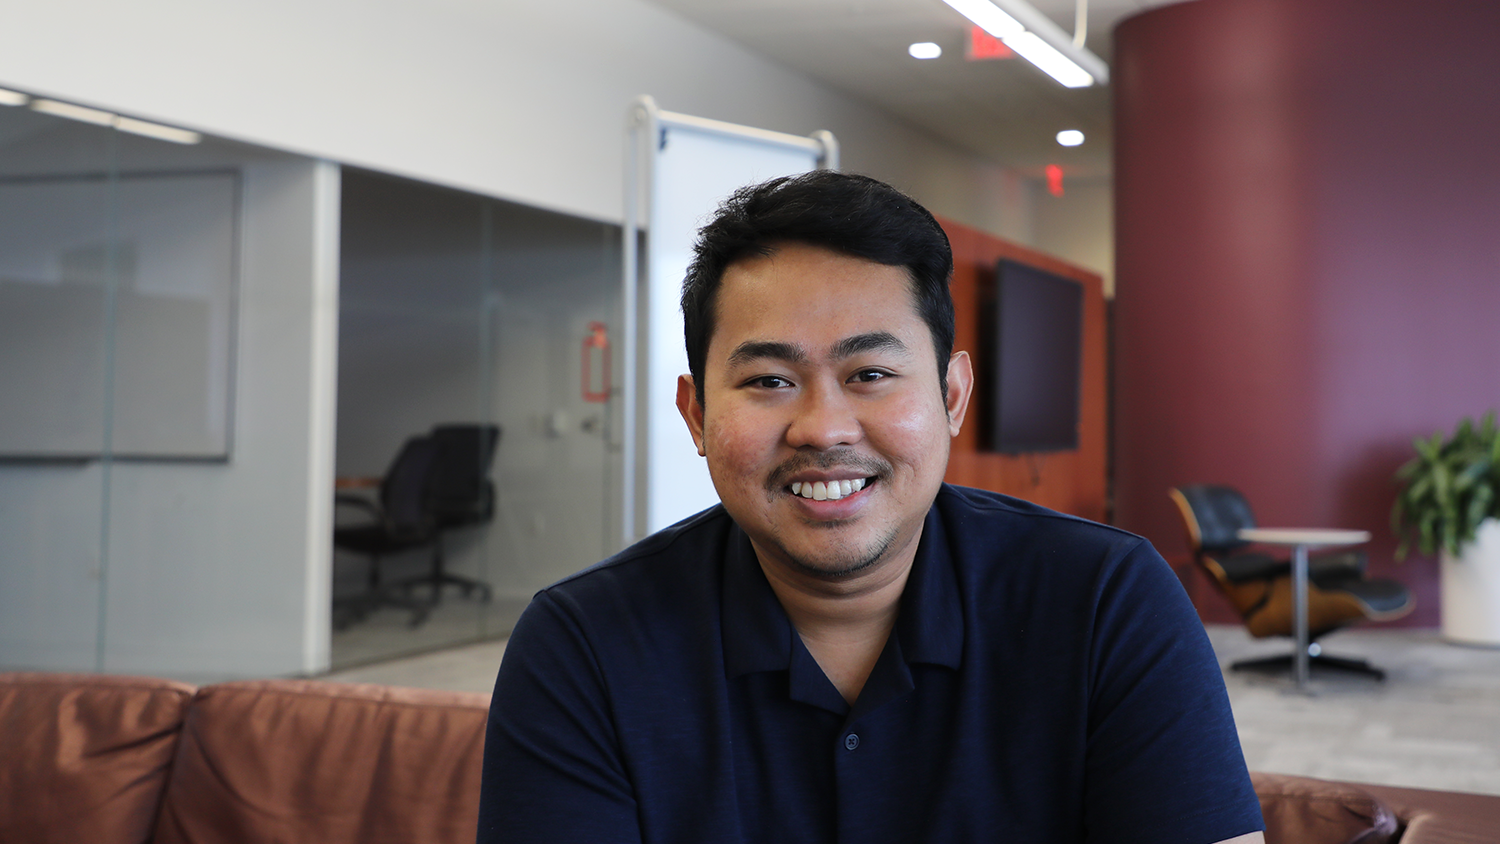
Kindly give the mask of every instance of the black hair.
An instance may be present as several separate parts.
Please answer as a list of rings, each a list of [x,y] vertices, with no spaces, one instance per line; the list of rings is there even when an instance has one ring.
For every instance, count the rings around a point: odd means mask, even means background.
[[[947,366],[954,340],[954,308],[949,286],[953,265],[949,240],[931,213],[901,191],[870,177],[827,170],[818,170],[740,188],[721,204],[714,218],[701,229],[684,282],[681,300],[687,357],[700,405],[704,398],[704,371],[708,347],[715,325],[717,293],[727,267],[750,256],[769,256],[781,242],[805,243],[889,266],[903,266],[909,273],[914,304],[931,333],[941,387],[946,394]]]

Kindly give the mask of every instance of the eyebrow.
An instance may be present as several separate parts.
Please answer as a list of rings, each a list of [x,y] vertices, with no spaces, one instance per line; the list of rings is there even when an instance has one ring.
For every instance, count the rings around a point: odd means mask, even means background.
[[[728,366],[735,367],[757,360],[766,359],[778,360],[793,364],[806,364],[810,358],[805,349],[793,343],[777,341],[746,341],[738,346],[730,355],[727,362]],[[838,341],[830,348],[830,357],[834,360],[844,360],[869,351],[886,351],[903,354],[909,353],[909,348],[898,338],[889,332],[878,331],[855,335]]]
[[[839,341],[832,346],[831,355],[834,360],[843,360],[866,352],[881,351],[905,354],[909,352],[907,346],[893,334],[883,331],[877,331],[852,336]]]
[[[757,360],[766,359],[778,360],[794,364],[805,364],[809,359],[805,349],[792,343],[773,341],[746,341],[737,346],[730,355],[727,362],[728,366],[735,367]]]

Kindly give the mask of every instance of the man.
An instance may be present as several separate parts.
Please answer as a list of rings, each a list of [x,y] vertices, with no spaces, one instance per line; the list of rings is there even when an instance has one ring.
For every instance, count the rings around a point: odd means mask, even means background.
[[[703,230],[682,294],[689,364],[676,400],[723,502],[539,593],[514,630],[498,676],[486,740],[480,842],[1060,842],[1261,841],[1261,823],[1213,653],[1171,570],[1141,538],[999,495],[943,485],[950,441],[962,426],[974,379],[967,353],[951,353],[950,245],[932,216],[896,189],[863,177],[820,171],[740,190]]]

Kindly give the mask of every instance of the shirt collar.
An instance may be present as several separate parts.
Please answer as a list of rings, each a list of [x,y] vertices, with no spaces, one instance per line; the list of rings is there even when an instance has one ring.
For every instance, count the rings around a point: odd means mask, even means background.
[[[721,606],[722,633],[726,675],[731,678],[751,673],[787,669],[791,660],[793,630],[790,621],[766,579],[747,535],[735,524],[729,532],[724,557],[724,575]]]
[[[955,670],[960,667],[964,642],[963,614],[957,578],[941,513],[941,505],[947,488],[945,484],[925,520],[921,539],[903,595],[896,630],[906,662],[944,665]]]
[[[726,675],[731,678],[750,673],[791,668],[793,627],[763,573],[747,536],[736,526],[730,530],[724,556],[724,583],[721,599],[722,632]],[[937,664],[959,669],[964,641],[961,603],[953,562],[937,501],[927,514],[912,570],[903,594],[896,632],[905,662]]]

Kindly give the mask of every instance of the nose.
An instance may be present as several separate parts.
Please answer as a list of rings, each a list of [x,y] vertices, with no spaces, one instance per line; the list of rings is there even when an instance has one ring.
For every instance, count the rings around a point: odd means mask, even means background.
[[[806,447],[823,450],[856,443],[862,439],[862,427],[855,403],[836,385],[817,385],[805,390],[796,405],[796,413],[787,430],[787,443],[794,448]]]

